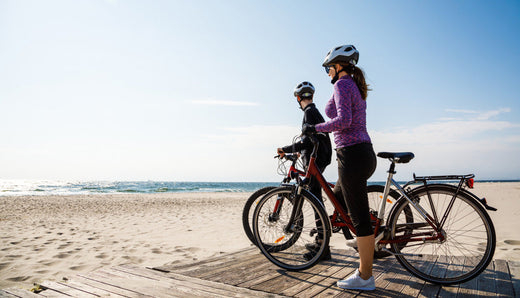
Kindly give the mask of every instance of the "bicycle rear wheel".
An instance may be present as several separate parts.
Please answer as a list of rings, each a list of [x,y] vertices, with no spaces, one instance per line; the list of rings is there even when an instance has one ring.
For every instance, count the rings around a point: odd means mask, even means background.
[[[264,195],[271,190],[275,188],[274,186],[269,186],[260,189],[253,193],[248,199],[245,204],[243,209],[242,220],[244,231],[250,241],[256,246],[256,241],[253,234],[251,226],[254,210],[260,198]]]
[[[409,272],[426,281],[433,283],[446,285],[465,282],[480,274],[487,266],[492,259],[496,244],[496,237],[494,227],[488,214],[476,200],[462,191],[455,196],[457,189],[449,185],[439,184],[416,188],[410,193],[409,197],[423,208],[434,220],[437,226],[445,216],[445,222],[441,230],[444,240],[423,240],[436,234],[433,227],[427,223],[417,210],[405,199],[400,200],[390,216],[389,224],[392,240],[402,239],[406,241],[391,244],[397,259]],[[413,222],[407,222],[405,210],[408,206],[413,211]],[[414,239],[420,239],[424,239],[419,241],[410,241]],[[447,212],[451,204],[451,211]]]
[[[296,194],[294,185],[274,189],[261,198],[256,207],[253,217],[253,230],[258,247],[269,260],[278,266],[287,270],[294,271],[310,268],[318,262],[329,244],[331,230],[328,216],[321,202],[306,190],[302,189],[300,195]],[[320,235],[323,239],[319,244],[318,248],[314,250],[314,254],[309,258],[309,245],[315,244],[316,235]],[[294,211],[295,216],[291,225],[290,218]],[[283,204],[280,205],[280,198],[284,198]]]

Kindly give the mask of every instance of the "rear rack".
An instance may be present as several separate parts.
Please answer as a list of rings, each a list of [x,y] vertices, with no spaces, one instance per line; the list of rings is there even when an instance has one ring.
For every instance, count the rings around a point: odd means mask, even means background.
[[[451,175],[431,176],[416,176],[414,172],[413,177],[415,182],[424,182],[432,180],[466,180],[474,178],[475,176],[474,174],[460,175]]]
[[[428,185],[427,181],[454,180],[458,180],[458,185],[456,193],[458,193],[462,189],[464,185],[469,188],[473,188],[474,184],[474,180],[475,174],[459,175],[452,175],[430,176],[416,176],[414,172],[413,176],[414,180],[407,183],[405,187],[409,185],[414,183],[421,182],[426,186]],[[487,210],[497,211],[497,208],[488,205],[486,198],[480,198],[474,194],[470,192],[466,192],[467,195],[469,195],[480,202]]]
[[[427,181],[438,181],[457,180],[459,184],[457,192],[459,191],[464,184],[469,188],[473,188],[474,184],[474,179],[472,179],[476,176],[474,174],[460,175],[452,175],[430,176],[416,176],[414,172],[413,177],[414,178],[413,183],[421,182],[425,185],[427,185]]]

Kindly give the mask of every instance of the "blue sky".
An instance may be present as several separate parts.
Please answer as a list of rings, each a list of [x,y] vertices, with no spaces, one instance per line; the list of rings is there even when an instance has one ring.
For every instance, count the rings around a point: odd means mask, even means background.
[[[408,180],[413,172],[421,175],[475,173],[478,179],[520,179],[520,102],[517,87],[520,80],[520,3],[515,1],[193,1],[0,1],[0,179],[159,180],[194,181],[278,181],[274,154],[277,147],[289,144],[300,129],[302,114],[292,96],[294,86],[305,79],[316,86],[315,102],[321,111],[331,94],[332,86],[321,65],[327,52],[336,45],[354,44],[360,52],[359,65],[366,71],[367,79],[373,90],[368,97],[368,128],[376,151],[413,151],[417,156],[411,163],[397,167],[399,180]],[[387,162],[379,159],[378,169],[372,180],[384,180]],[[337,177],[334,162],[324,174],[332,181]]]

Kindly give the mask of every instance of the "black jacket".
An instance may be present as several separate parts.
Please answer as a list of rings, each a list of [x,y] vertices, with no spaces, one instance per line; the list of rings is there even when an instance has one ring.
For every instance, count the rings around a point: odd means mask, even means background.
[[[322,170],[331,163],[332,148],[330,139],[328,133],[321,133],[317,134],[319,144],[316,161],[318,167]],[[301,152],[305,166],[307,166],[312,152],[313,146],[312,142],[307,136],[303,136],[300,141],[282,148],[283,152],[290,153]],[[305,107],[302,125],[307,124],[314,125],[325,122],[324,119],[313,102]]]

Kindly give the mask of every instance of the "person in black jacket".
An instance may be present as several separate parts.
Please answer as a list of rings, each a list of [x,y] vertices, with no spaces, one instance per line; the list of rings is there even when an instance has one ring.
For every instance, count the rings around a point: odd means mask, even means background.
[[[300,106],[304,113],[302,125],[314,125],[325,122],[325,121],[313,102],[313,96],[315,89],[313,85],[309,82],[304,81],[296,86],[294,91],[294,95],[297,99]],[[309,163],[311,154],[313,149],[313,145],[309,137],[304,135],[301,140],[290,145],[277,149],[277,153],[282,157],[287,153],[291,153],[300,152],[305,166]],[[319,145],[317,154],[316,163],[322,173],[331,162],[332,148],[330,139],[327,132],[322,134],[317,134]],[[319,183],[316,179],[312,179],[309,183],[309,191],[322,202],[322,189]],[[306,248],[310,251],[304,257],[311,259],[319,248],[319,245],[313,244],[308,244]],[[327,248],[322,258],[323,260],[327,260],[331,258],[329,248]],[[317,235],[316,241],[323,239],[323,235]]]

